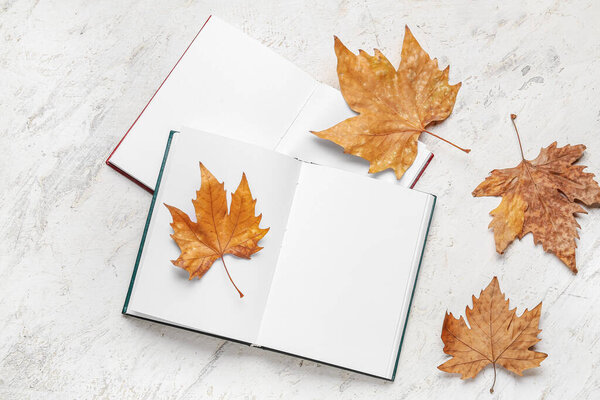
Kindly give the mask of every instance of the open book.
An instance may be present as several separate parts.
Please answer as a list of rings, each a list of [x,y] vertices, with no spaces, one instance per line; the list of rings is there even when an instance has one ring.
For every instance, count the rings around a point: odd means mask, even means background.
[[[355,114],[347,105],[340,91],[318,82],[294,65],[243,33],[213,16],[205,24],[108,159],[106,163],[152,192],[158,175],[165,143],[170,131],[187,126],[276,150],[301,160],[367,174],[369,163],[361,158],[343,153],[342,148],[309,132],[328,128]],[[433,156],[420,141],[417,158],[399,182],[403,186],[412,187]],[[396,180],[391,169],[372,176],[392,181]]]
[[[387,379],[393,380],[418,271],[435,202],[435,196],[337,169],[303,162],[284,154],[220,136],[184,129],[169,136],[123,313],[282,352]],[[226,255],[227,269],[246,297],[240,299],[232,286],[222,265],[217,263],[199,280],[188,281],[188,272],[170,264],[179,254],[179,248],[172,239],[171,216],[164,203],[174,206],[194,216],[192,201],[201,184],[199,162],[203,163],[231,193],[237,186],[245,171],[253,197],[257,199],[256,214],[262,213],[261,227],[271,229],[258,245],[265,247],[248,260]]]

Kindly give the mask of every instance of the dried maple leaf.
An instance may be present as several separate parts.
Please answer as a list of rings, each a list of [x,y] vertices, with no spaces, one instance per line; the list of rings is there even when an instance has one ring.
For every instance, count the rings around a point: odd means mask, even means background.
[[[229,212],[224,184],[218,181],[201,162],[201,188],[196,193],[196,199],[192,200],[194,206],[197,222],[193,222],[184,212],[173,206],[165,205],[169,210],[173,219],[172,225],[174,232],[171,236],[180,248],[181,254],[177,259],[172,261],[173,264],[188,271],[190,280],[196,277],[201,278],[211,267],[216,260],[220,258],[229,278],[241,297],[242,293],[234,283],[228,271],[223,258],[224,254],[230,254],[240,257],[249,259],[251,255],[263,249],[257,245],[259,240],[265,236],[270,228],[263,229],[259,227],[262,215],[255,216],[255,210],[256,200],[252,198],[245,173],[235,192],[233,193]]]
[[[492,171],[490,175],[472,192],[473,196],[503,196],[500,205],[490,213],[493,218],[489,226],[493,229],[497,252],[501,254],[516,237],[520,239],[529,233],[533,234],[535,244],[541,243],[545,251],[553,253],[575,273],[577,273],[575,254],[578,224],[575,217],[577,213],[587,213],[576,201],[589,205],[600,203],[600,188],[594,180],[594,174],[583,172],[585,166],[573,165],[582,155],[586,147],[581,145],[558,147],[556,141],[546,148],[542,148],[538,157],[531,161],[525,160],[521,146],[522,161],[517,167]],[[516,116],[512,113],[511,117],[513,124]]]
[[[379,50],[375,49],[373,57],[361,50],[355,55],[345,47],[339,39],[335,36],[335,50],[338,61],[337,70],[342,94],[349,106],[360,115],[348,119],[326,130],[312,133],[321,138],[330,140],[343,147],[345,152],[358,156],[370,161],[370,174],[390,168],[394,169],[397,179],[401,178],[404,173],[413,163],[417,154],[417,140],[422,132],[426,132],[445,141],[466,152],[470,151],[457,146],[424,129],[431,123],[446,119],[452,111],[461,83],[449,85],[448,81],[449,67],[439,71],[437,60],[432,60],[415,39],[408,27],[406,27],[400,65],[397,70]]]
[[[473,308],[466,307],[466,316],[471,328],[467,326],[462,316],[458,319],[447,312],[444,320],[441,337],[445,345],[444,352],[453,358],[438,366],[440,370],[451,373],[461,373],[461,379],[474,378],[487,364],[493,364],[494,370],[494,381],[490,390],[492,394],[496,379],[496,364],[501,365],[508,370],[520,375],[527,369],[537,367],[546,358],[547,354],[530,350],[540,339],[536,336],[542,331],[538,328],[541,311],[542,302],[530,311],[526,309],[521,316],[517,316],[515,308],[509,310],[509,302],[499,288],[498,278],[494,277],[486,289],[481,292],[479,298],[473,297]]]

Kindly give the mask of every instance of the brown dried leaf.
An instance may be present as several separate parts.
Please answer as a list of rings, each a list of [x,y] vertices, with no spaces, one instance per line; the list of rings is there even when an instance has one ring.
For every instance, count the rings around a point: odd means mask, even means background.
[[[444,352],[453,358],[438,366],[440,370],[451,373],[461,373],[461,379],[474,378],[486,365],[493,364],[494,370],[494,382],[491,393],[496,379],[496,364],[501,365],[508,370],[520,375],[527,369],[537,367],[546,358],[547,354],[530,350],[540,339],[536,336],[542,331],[538,328],[541,311],[541,302],[531,311],[526,309],[521,316],[517,316],[516,308],[510,309],[509,302],[499,288],[498,278],[494,277],[486,289],[481,292],[479,298],[473,297],[473,308],[466,307],[466,314],[470,329],[466,324],[462,316],[458,319],[446,312],[441,337],[445,345]]]
[[[520,239],[529,233],[533,234],[535,244],[541,243],[545,251],[553,253],[575,273],[577,273],[575,254],[578,224],[576,220],[576,213],[587,213],[577,201],[589,206],[600,202],[600,188],[594,180],[594,174],[583,172],[585,166],[573,165],[582,155],[586,147],[581,145],[558,147],[556,141],[546,148],[541,149],[540,154],[533,160],[523,160],[517,167],[492,171],[490,175],[472,192],[473,196],[503,196],[500,205],[490,213],[493,218],[489,226],[493,229],[497,252],[501,254],[516,237]]]
[[[173,238],[181,250],[180,256],[171,262],[176,266],[180,267],[188,271],[190,280],[196,277],[201,278],[211,267],[216,260],[221,258],[227,274],[241,297],[244,297],[231,278],[223,259],[224,254],[230,254],[240,257],[249,259],[251,255],[263,249],[258,246],[258,241],[265,236],[269,229],[258,228],[263,214],[255,217],[255,208],[256,200],[252,198],[245,173],[240,183],[233,195],[229,212],[224,184],[216,179],[204,165],[200,162],[201,176],[201,187],[196,194],[196,199],[192,200],[194,206],[197,222],[193,222],[184,212],[173,206],[165,205],[169,210],[173,219],[171,225],[174,231]]]
[[[360,115],[348,119],[326,130],[312,133],[321,138],[330,140],[343,147],[345,152],[362,157],[370,162],[369,173],[375,173],[389,168],[395,169],[396,176],[399,180],[414,161],[417,154],[417,141],[420,135],[431,122],[445,120],[452,111],[461,84],[449,85],[448,81],[449,67],[439,71],[437,60],[432,60],[415,39],[408,27],[406,26],[401,63],[397,71],[383,54],[375,48],[374,57],[361,50],[355,55],[345,47],[339,39],[335,36],[335,50],[338,60],[337,71],[342,93],[349,106]]]

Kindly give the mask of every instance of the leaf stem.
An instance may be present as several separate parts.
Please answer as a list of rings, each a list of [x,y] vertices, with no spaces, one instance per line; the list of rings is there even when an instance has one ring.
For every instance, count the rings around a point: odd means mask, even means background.
[[[511,121],[513,125],[516,132],[519,144],[522,160],[525,161],[523,150],[519,133],[516,125],[515,120],[517,117],[517,115],[515,114],[511,114],[510,117],[511,117]]]
[[[494,373],[494,377],[492,387],[490,389],[490,393],[493,394],[494,392],[494,388],[496,381],[496,365],[494,361],[493,365]]]
[[[225,264],[223,256],[221,256],[221,259],[226,272],[231,282],[237,291],[238,291],[240,298],[244,297],[244,294],[241,292],[232,279],[232,278]]]
[[[472,150],[470,149],[465,149],[443,138],[427,130],[423,129],[421,131],[429,134],[449,144],[462,151],[466,153],[468,153]]]

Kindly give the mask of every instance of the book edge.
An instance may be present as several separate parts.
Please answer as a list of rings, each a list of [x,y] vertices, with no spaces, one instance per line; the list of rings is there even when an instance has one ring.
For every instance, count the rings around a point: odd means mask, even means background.
[[[433,198],[433,203],[431,209],[424,240],[419,262],[411,295],[409,302],[406,319],[404,324],[396,358],[396,360],[391,378],[389,380],[394,382],[396,374],[403,342],[404,340],[409,318],[410,318],[410,312],[415,292],[420,270],[426,245],[430,230],[436,203],[437,201],[437,195],[430,194]]]
[[[168,138],[161,166],[149,210],[142,236],[139,249],[137,254],[135,263],[123,308],[122,314],[127,314],[127,311],[135,280],[141,257],[148,231],[159,189],[172,141],[174,135],[178,131],[170,131],[169,138]]]
[[[142,188],[143,189],[152,195],[154,192],[154,190],[131,175],[113,163],[107,160],[105,165],[107,165],[123,176]]]
[[[255,347],[251,343],[228,337],[219,335],[204,331],[197,330],[192,328],[172,323],[166,321],[162,321],[154,319],[149,316],[142,315],[138,314],[124,314],[128,317],[132,317],[140,319],[146,321],[167,326],[178,329],[180,329],[198,334],[204,335],[219,339],[244,345],[251,347]]]
[[[409,189],[414,189],[414,188],[416,184],[419,180],[425,171],[428,167],[434,157],[434,153],[430,152],[430,155],[428,159],[425,164],[424,164],[416,177],[410,186]]]
[[[306,357],[292,353],[287,352],[268,347],[258,346],[251,346],[255,347],[272,352],[294,357],[302,360],[309,361],[347,371],[370,377],[380,379],[387,381],[393,381],[393,377],[392,379],[386,377],[368,373],[358,370],[345,367],[331,363],[326,362],[311,358]]]

